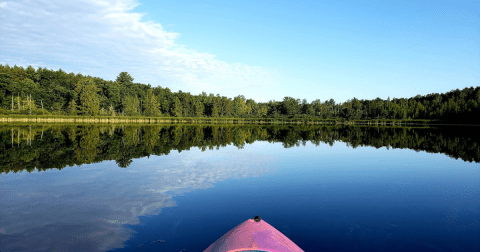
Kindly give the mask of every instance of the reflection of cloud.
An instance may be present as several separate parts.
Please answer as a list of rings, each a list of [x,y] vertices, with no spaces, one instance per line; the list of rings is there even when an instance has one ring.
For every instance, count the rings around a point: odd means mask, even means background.
[[[168,191],[181,192],[185,192],[205,188],[213,187],[213,183],[225,180],[231,178],[238,178],[256,177],[267,172],[272,171],[271,164],[272,158],[267,156],[251,154],[246,155],[236,152],[229,152],[228,157],[220,152],[214,151],[199,153],[194,152],[188,153],[177,165],[173,165],[168,168],[163,168],[164,164],[161,165],[152,163],[153,168],[157,167],[156,172],[151,178],[157,182],[153,184],[150,190],[163,193]],[[161,189],[158,188],[156,183],[161,184]]]
[[[0,251],[18,249],[31,252],[40,251],[49,251],[53,248],[60,251],[105,251],[110,249],[123,247],[123,243],[132,235],[131,230],[122,226],[139,224],[139,216],[158,214],[162,208],[175,206],[171,193],[182,193],[196,189],[213,187],[213,183],[232,178],[259,176],[272,169],[272,158],[258,154],[239,152],[235,147],[229,147],[216,151],[202,152],[195,150],[178,153],[173,152],[167,156],[144,158],[137,160],[127,169],[119,169],[113,161],[57,170],[28,174],[2,174],[0,178],[2,201],[0,208]]]
[[[5,230],[4,237],[16,237],[4,245],[0,245],[0,250],[22,248],[26,251],[48,251],[53,248],[74,251],[105,251],[112,248],[122,247],[122,243],[131,235],[128,229],[122,228],[121,224],[139,224],[138,216],[156,212],[161,208],[175,205],[170,196],[145,192],[131,188],[139,185],[128,184],[133,181],[111,179],[115,177],[113,168],[108,172],[100,171],[104,176],[89,176],[93,171],[87,171],[70,169],[56,172],[44,172],[21,178],[31,185],[18,187],[6,194],[2,191],[2,203],[0,217],[0,227]],[[39,187],[34,185],[40,183],[31,183],[37,179],[44,180]],[[58,245],[59,241],[70,241]],[[31,244],[42,244],[42,246],[35,246]],[[96,169],[102,169],[98,164]]]
[[[215,91],[231,97],[236,96],[242,90],[250,90],[246,97],[257,95],[258,88],[268,86],[272,83],[272,73],[259,67],[240,64],[232,64],[216,59],[215,55],[193,51],[175,43],[178,34],[164,30],[161,24],[142,21],[143,14],[133,12],[138,2],[134,0],[106,0],[102,1],[86,0],[76,1],[54,0],[38,0],[34,1],[18,0],[1,0],[0,8],[2,57],[1,63],[5,64],[30,65],[72,71],[113,80],[122,71],[128,71],[139,83],[168,86],[173,90],[181,89],[197,94],[203,91]]]

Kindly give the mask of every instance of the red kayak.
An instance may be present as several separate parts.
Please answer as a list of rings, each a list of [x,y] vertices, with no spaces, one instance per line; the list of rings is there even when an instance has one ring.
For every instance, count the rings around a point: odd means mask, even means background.
[[[232,229],[221,237],[207,248],[204,252],[263,252],[305,252],[282,233],[256,215],[254,219],[249,219]]]

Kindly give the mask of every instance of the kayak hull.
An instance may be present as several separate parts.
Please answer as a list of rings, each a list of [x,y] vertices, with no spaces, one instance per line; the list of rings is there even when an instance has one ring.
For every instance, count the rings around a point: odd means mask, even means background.
[[[229,231],[208,247],[204,252],[226,252],[255,251],[282,252],[305,252],[282,233],[263,220],[259,220],[249,219]]]

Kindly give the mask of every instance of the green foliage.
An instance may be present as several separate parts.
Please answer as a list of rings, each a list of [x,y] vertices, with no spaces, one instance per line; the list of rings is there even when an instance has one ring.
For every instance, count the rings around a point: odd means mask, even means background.
[[[216,101],[212,101],[211,104],[211,112],[210,116],[213,117],[217,117],[219,116],[219,112],[218,105]]]
[[[95,116],[99,114],[100,103],[97,95],[98,89],[94,82],[91,78],[87,78],[79,81],[75,86],[75,97],[78,102],[78,110],[80,115],[86,115]]]
[[[9,94],[11,94],[11,90],[12,84],[11,75],[8,73],[6,73],[0,72],[0,106],[5,108],[9,103]]]
[[[129,74],[126,72],[121,72],[118,76],[116,80],[121,85],[129,85],[133,84],[133,82],[134,78]]]
[[[109,107],[108,114],[110,116],[114,116],[112,117],[116,116],[116,113],[114,108],[113,105],[110,105]]]
[[[226,97],[222,97],[221,100],[221,108],[220,108],[222,116],[226,117],[230,117],[233,116],[233,112],[234,108],[233,105],[233,101],[230,99]]]
[[[296,99],[287,96],[286,98],[285,96],[282,105],[282,114],[289,116],[293,116],[299,113],[300,109],[300,99]]]
[[[79,74],[67,73],[60,69],[55,71],[44,68],[35,69],[30,66],[26,68],[16,66],[0,65],[0,108],[9,113],[28,114],[33,115],[51,113],[58,115],[74,115],[72,99],[77,107],[76,113],[85,116],[107,115],[144,116],[202,117],[219,118],[272,118],[284,120],[288,118],[300,118],[304,120],[361,120],[432,119],[458,123],[480,123],[480,86],[453,90],[443,94],[418,95],[412,98],[361,100],[354,98],[338,104],[332,99],[321,102],[317,99],[309,103],[304,99],[302,100],[287,96],[281,101],[270,101],[266,103],[258,103],[241,95],[233,98],[210,94],[193,95],[181,91],[174,93],[167,87],[153,87],[133,82],[134,78],[126,72],[121,72],[114,81],[108,81]]]
[[[67,114],[70,115],[76,115],[78,114],[78,110],[77,105],[75,101],[75,99],[72,99],[69,103],[67,109]]]
[[[194,103],[194,112],[196,117],[202,117],[203,115],[204,110],[204,106],[202,102],[200,100],[196,100]]]
[[[246,108],[246,100],[244,96],[242,95],[238,95],[240,96],[235,97],[233,101],[233,116],[236,117],[241,117],[245,116]]]
[[[139,113],[140,107],[138,106],[140,106],[138,97],[136,95],[134,96],[127,96],[124,100],[123,104],[125,116],[136,116],[140,115],[140,111]]]
[[[268,112],[268,105],[264,104],[262,104],[258,106],[258,110],[256,111],[255,116],[260,117],[266,117]]]
[[[106,102],[103,106],[107,107],[107,103],[109,108],[111,106],[112,106],[114,110],[123,110],[123,106],[122,101],[120,90],[121,88],[119,83],[117,82],[107,82],[104,86],[104,94],[105,98],[103,100]]]
[[[160,105],[157,98],[153,93],[153,89],[149,89],[145,98],[144,105],[144,115],[147,116],[159,116],[160,114]]]
[[[171,114],[176,117],[181,117],[182,115],[182,105],[178,97],[175,97],[174,102],[172,105]]]

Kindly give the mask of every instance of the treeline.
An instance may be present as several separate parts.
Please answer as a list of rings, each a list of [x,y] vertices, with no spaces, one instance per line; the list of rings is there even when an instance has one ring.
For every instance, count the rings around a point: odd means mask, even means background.
[[[37,115],[49,114],[95,116],[147,116],[152,117],[161,116],[172,117],[253,118],[291,118],[357,120],[394,119],[430,119],[456,123],[461,122],[480,123],[480,86],[453,90],[443,94],[434,93],[424,96],[418,95],[412,98],[361,100],[354,98],[338,104],[332,99],[321,101],[317,99],[309,103],[306,99],[302,100],[286,96],[282,101],[256,102],[252,99],[247,99],[242,95],[233,98],[203,92],[199,95],[193,95],[187,92],[173,92],[167,87],[152,87],[148,84],[134,83],[134,79],[126,72],[120,73],[115,81],[107,81],[100,78],[65,72],[60,69],[56,71],[41,68],[35,69],[30,66],[26,68],[16,66],[0,65],[0,114],[14,114]]]
[[[82,125],[44,126],[4,126],[0,128],[0,173],[41,170],[56,168],[60,169],[69,166],[101,162],[105,160],[115,160],[119,167],[126,168],[137,158],[153,155],[168,155],[171,150],[183,151],[195,147],[205,150],[211,150],[231,145],[241,148],[256,141],[281,142],[285,148],[303,145],[308,141],[318,146],[322,143],[332,146],[336,141],[341,141],[354,148],[361,146],[404,148],[435,153],[442,153],[454,158],[459,158],[471,162],[480,162],[480,136],[476,127],[448,127],[448,129],[436,128],[335,126],[282,126],[263,125],[259,126],[247,125],[238,126],[230,125],[176,125],[138,126],[134,125],[124,126],[113,125],[105,126]]]

